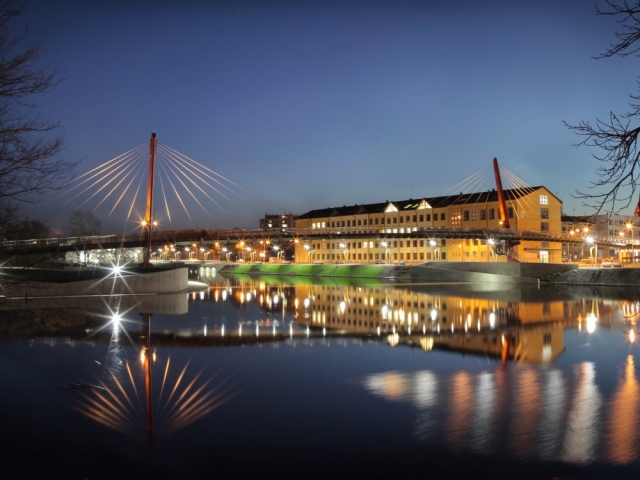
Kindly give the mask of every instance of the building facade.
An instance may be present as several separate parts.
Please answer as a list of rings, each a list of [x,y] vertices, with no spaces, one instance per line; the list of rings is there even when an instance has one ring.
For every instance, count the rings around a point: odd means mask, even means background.
[[[578,216],[562,215],[562,232],[575,237],[579,241],[574,244],[566,244],[563,250],[563,260],[573,262],[584,260],[597,256],[600,260],[607,259],[615,259],[623,263],[637,263],[640,259],[640,248],[637,243],[640,238],[640,217],[625,215],[604,215]],[[597,249],[593,248],[600,240],[604,240],[615,245],[603,246]]]
[[[297,242],[295,257],[297,263],[421,263],[427,261],[507,261],[505,255],[497,255],[493,248],[490,230],[506,227],[501,215],[497,191],[491,191],[442,197],[424,198],[312,210],[298,217],[295,224],[297,234],[303,239],[308,236],[308,240]],[[544,187],[524,187],[505,190],[506,216],[510,229],[548,234],[561,234],[561,220],[562,202]],[[531,262],[560,262],[562,255],[561,244],[547,241],[524,241],[514,247],[517,260]],[[468,238],[445,237],[447,232],[477,231],[487,229],[487,234]]]
[[[286,214],[265,214],[264,218],[260,219],[259,225],[260,229],[269,230],[282,230],[294,227],[295,221],[295,216],[291,213]]]

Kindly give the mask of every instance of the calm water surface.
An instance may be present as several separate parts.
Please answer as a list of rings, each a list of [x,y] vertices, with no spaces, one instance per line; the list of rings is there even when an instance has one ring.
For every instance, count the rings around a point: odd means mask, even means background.
[[[541,478],[559,476],[637,478],[640,474],[640,432],[638,338],[634,338],[640,296],[635,289],[545,288],[538,290],[492,290],[482,285],[402,285],[352,281],[236,277],[222,278],[211,269],[193,270],[193,279],[209,284],[209,289],[187,295],[47,300],[45,306],[93,306],[105,314],[101,326],[63,335],[35,335],[25,324],[17,324],[0,347],[0,414],[3,427],[0,474],[27,477],[60,474],[70,478],[157,477],[223,477],[293,475],[328,477],[401,477],[448,476]],[[24,301],[6,307],[25,308]]]

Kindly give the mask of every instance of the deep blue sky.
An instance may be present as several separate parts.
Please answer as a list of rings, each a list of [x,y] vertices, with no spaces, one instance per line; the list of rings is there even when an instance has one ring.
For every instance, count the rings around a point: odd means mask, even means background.
[[[595,3],[586,0],[365,2],[72,1],[51,2],[26,0],[18,23],[28,25],[30,41],[42,43],[42,64],[55,68],[66,80],[50,93],[37,98],[41,113],[64,125],[66,159],[80,160],[78,174],[144,142],[156,131],[158,139],[290,212],[303,213],[314,208],[440,195],[475,172],[489,166],[493,157],[530,185],[545,185],[563,200],[566,214],[588,212],[570,193],[587,187],[597,165],[588,148],[573,147],[578,138],[561,123],[607,116],[609,111],[626,111],[629,92],[636,91],[637,58],[593,60],[614,39],[615,21],[594,15]],[[214,211],[215,222],[196,212],[194,223],[175,219],[172,227],[254,227],[265,212],[277,213],[276,208],[262,202],[233,222]],[[59,208],[45,214],[52,227],[64,225],[67,210]],[[105,210],[95,211],[107,226],[123,221],[116,215],[107,221]]]

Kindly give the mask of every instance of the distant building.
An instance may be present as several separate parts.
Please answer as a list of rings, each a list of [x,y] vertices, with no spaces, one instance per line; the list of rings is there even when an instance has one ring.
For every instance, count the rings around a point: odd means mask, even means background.
[[[566,244],[563,251],[563,259],[567,261],[578,261],[595,256],[595,248],[592,252],[592,245],[587,242],[587,237],[592,237],[596,244],[598,239],[605,239],[609,242],[618,245],[598,248],[598,259],[614,258],[624,263],[630,263],[634,257],[636,263],[639,259],[640,249],[638,242],[640,238],[640,217],[625,215],[604,215],[576,216],[562,215],[562,232],[585,241],[577,244]]]
[[[295,216],[291,213],[286,214],[265,214],[264,218],[260,219],[260,228],[267,230],[279,230],[284,229],[293,228],[295,224]]]
[[[295,257],[297,262],[404,263],[419,263],[431,260],[452,261],[506,261],[506,256],[496,256],[490,238],[441,238],[430,240],[429,233],[445,229],[497,229],[502,227],[497,191],[492,190],[477,193],[376,203],[372,204],[325,208],[311,211],[295,218],[297,235],[314,234],[314,239],[297,244]],[[506,216],[512,229],[552,234],[560,234],[562,202],[544,186],[505,189]],[[560,262],[562,253],[561,243],[546,241],[523,241],[514,248],[518,260],[532,262]]]

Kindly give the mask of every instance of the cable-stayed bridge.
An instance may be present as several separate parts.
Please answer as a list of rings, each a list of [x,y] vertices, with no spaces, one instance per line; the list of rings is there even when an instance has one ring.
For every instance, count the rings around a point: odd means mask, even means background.
[[[519,230],[510,228],[504,200],[500,170],[494,158],[493,169],[500,205],[501,228],[419,227],[405,233],[389,233],[389,230],[366,227],[357,230],[327,229],[321,233],[310,229],[293,228],[277,229],[223,229],[167,230],[165,221],[171,222],[177,210],[191,219],[190,207],[201,210],[211,218],[209,209],[216,208],[234,220],[234,211],[247,213],[248,206],[275,205],[202,164],[166,145],[158,143],[153,133],[149,145],[143,144],[93,168],[71,181],[60,197],[66,198],[65,204],[74,203],[76,209],[92,207],[92,211],[103,208],[109,216],[115,213],[127,223],[132,223],[137,232],[118,235],[86,235],[78,237],[0,241],[0,254],[8,255],[144,247],[144,263],[148,265],[152,257],[158,258],[167,249],[182,249],[183,258],[213,257],[222,251],[226,252],[240,245],[254,251],[268,248],[284,248],[290,244],[328,238],[347,240],[378,238],[382,241],[395,238],[454,239],[480,239],[492,244],[502,244],[506,250],[522,241],[538,241],[577,245],[584,242],[584,238],[561,232]],[[451,188],[470,189],[477,192],[484,188],[482,172],[478,172]],[[630,247],[618,237],[590,237],[597,246]],[[505,177],[518,189],[526,189],[525,182],[503,168]],[[143,212],[140,204],[145,196],[147,201]],[[154,200],[161,205],[157,213],[154,209]],[[146,196],[141,192],[146,178]]]
[[[390,234],[376,229],[365,229],[355,233],[336,230],[332,233],[319,234],[307,229],[288,228],[276,230],[256,229],[225,229],[215,230],[207,229],[156,231],[151,234],[152,253],[162,251],[168,248],[196,248],[201,254],[195,253],[195,257],[202,258],[205,252],[214,253],[226,248],[230,250],[241,244],[254,250],[263,250],[268,245],[279,247],[293,243],[332,238],[348,240],[368,239],[375,236],[382,240],[407,238],[418,239],[441,239],[445,238],[493,240],[497,243],[507,240],[516,241],[545,241],[576,245],[584,244],[585,239],[571,234],[560,232],[541,232],[511,229],[473,228],[419,228],[411,232]],[[145,247],[146,233],[134,233],[123,235],[110,235],[6,241],[0,242],[0,254],[15,254],[48,253],[90,250]],[[599,246],[624,247],[628,245],[615,236],[592,236],[593,242]]]

